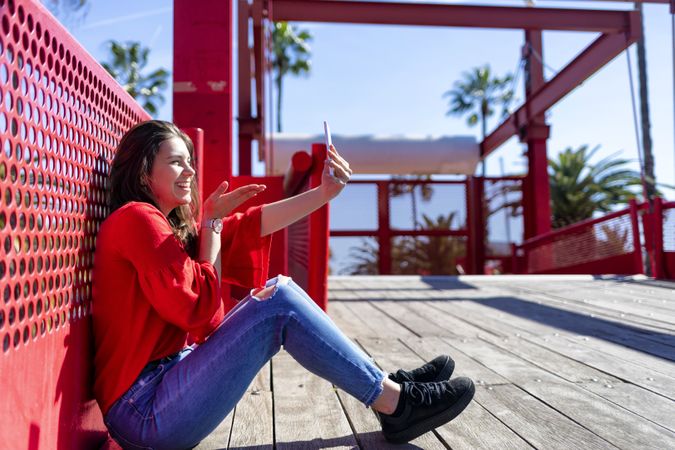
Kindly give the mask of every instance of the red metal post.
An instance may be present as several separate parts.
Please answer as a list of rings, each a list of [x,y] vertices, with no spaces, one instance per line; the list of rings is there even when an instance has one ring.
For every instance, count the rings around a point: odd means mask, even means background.
[[[549,128],[545,122],[545,118],[543,112],[531,120],[523,131],[521,139],[527,143],[528,173],[524,181],[523,197],[527,199],[524,203],[524,239],[528,239],[537,235],[551,231],[550,193],[548,175],[547,148],[547,141],[549,134]],[[542,31],[525,31],[525,37],[526,67],[525,88],[527,100],[544,85]]]
[[[652,270],[652,277],[659,279],[665,277],[663,247],[663,216],[662,199],[659,197],[655,197],[653,203],[652,223],[653,229],[653,236],[654,242],[653,247]]]
[[[466,225],[467,232],[466,251],[466,263],[465,272],[468,274],[475,274],[475,241],[477,237],[475,222],[475,215],[473,209],[474,205],[473,198],[473,177],[467,176],[465,181]]]
[[[468,177],[467,181],[468,195],[467,227],[469,233],[467,257],[469,274],[484,274],[486,229],[484,217],[484,178],[480,177]]]
[[[329,204],[326,204],[310,215],[309,244],[310,242],[308,293],[321,308],[327,310],[327,288],[329,241]],[[313,169],[310,178],[310,189],[317,187],[321,184],[322,174],[327,152],[324,144],[312,144]]]
[[[632,198],[629,202],[630,215],[634,253],[635,273],[643,274],[645,273],[642,256],[642,248],[640,240],[638,209],[636,200]]]
[[[247,0],[239,0],[238,7],[238,115],[237,113],[239,140],[239,175],[251,175],[251,155],[252,141],[254,137],[260,130],[255,129],[258,122],[253,119],[252,115],[251,92],[252,75],[251,58],[251,52],[249,46],[249,20],[251,16],[251,9]]]
[[[192,0],[174,0],[174,86],[173,107],[174,121],[182,128],[199,127],[204,130],[206,138],[204,142],[204,193],[208,196],[223,180],[230,180],[232,172],[231,148],[232,136],[232,100],[231,95],[232,43],[232,0],[200,0],[198,8]]]
[[[389,206],[389,181],[377,181],[378,210],[378,234],[379,256],[379,275],[388,275],[392,273],[391,248],[390,213]]]
[[[520,268],[518,262],[518,247],[515,243],[511,243],[511,273],[515,274],[519,274],[520,272]]]

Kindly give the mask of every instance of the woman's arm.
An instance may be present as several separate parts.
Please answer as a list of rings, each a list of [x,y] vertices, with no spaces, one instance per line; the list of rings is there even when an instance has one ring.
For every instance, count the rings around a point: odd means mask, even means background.
[[[301,194],[279,201],[263,205],[261,223],[261,236],[265,236],[284,228],[318,209],[330,200],[327,192],[319,187],[317,187]]]
[[[220,256],[221,244],[220,234],[214,232],[214,230],[208,227],[202,227],[200,232],[199,251],[199,260],[210,262],[216,270],[219,280],[221,277],[221,260]]]
[[[325,160],[321,185],[315,188],[295,196],[276,202],[264,205],[262,209],[261,228],[261,236],[265,236],[284,228],[318,209],[340,193],[348,181],[352,173],[348,163],[337,153],[335,147],[331,145],[329,151],[330,159]],[[334,176],[330,175],[329,170],[332,166],[334,170]]]

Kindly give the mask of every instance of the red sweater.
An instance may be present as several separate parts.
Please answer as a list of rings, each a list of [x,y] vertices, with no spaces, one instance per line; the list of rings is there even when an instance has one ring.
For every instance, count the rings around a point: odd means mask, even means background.
[[[148,362],[178,352],[187,345],[188,334],[197,343],[203,342],[222,320],[225,313],[216,271],[210,262],[195,261],[186,253],[181,243],[174,235],[167,219],[158,209],[148,203],[130,202],[113,212],[103,223],[97,236],[93,275],[92,307],[95,347],[95,367],[94,394],[104,415],[121,395],[126,392]],[[237,213],[223,219],[222,244],[222,277],[224,281],[246,287],[262,287],[267,279],[271,234],[260,238],[262,206],[250,207],[245,213]]]

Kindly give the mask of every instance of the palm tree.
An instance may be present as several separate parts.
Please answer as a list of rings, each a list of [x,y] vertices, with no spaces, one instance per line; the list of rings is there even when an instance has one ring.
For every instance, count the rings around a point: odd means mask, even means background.
[[[466,247],[464,242],[452,236],[423,236],[419,237],[403,236],[393,237],[391,248],[392,274],[399,275],[446,275],[457,274],[457,259],[466,255]],[[362,238],[359,246],[351,247],[349,255],[356,262],[343,270],[342,274],[359,275],[374,275],[379,273],[379,247],[374,237]],[[446,216],[440,215],[434,220],[423,214],[423,220],[422,229],[437,230],[450,230],[455,220],[455,212],[451,212]]]
[[[390,197],[398,197],[409,193],[411,196],[411,201],[413,224],[413,229],[418,229],[419,224],[417,218],[417,200],[415,192],[419,186],[422,201],[430,201],[433,195],[433,189],[429,183],[431,182],[431,175],[428,174],[424,175],[415,175],[410,178],[406,176],[393,176],[391,180],[403,180],[424,181],[420,184],[414,183],[407,184],[403,183],[389,183],[389,193]]]
[[[568,148],[559,154],[557,160],[549,159],[549,179],[551,196],[552,224],[554,228],[558,228],[587,219],[592,217],[595,212],[608,212],[618,204],[624,204],[637,195],[629,187],[641,185],[640,177],[638,173],[625,167],[628,161],[623,159],[614,159],[615,155],[611,155],[595,164],[590,164],[590,159],[599,150],[599,146],[588,152],[588,145],[584,145],[575,150]]]
[[[304,74],[308,75],[310,71],[311,61],[310,62],[311,50],[308,42],[312,40],[311,34],[306,30],[298,30],[296,26],[289,25],[287,22],[275,22],[272,34],[273,53],[272,54],[272,66],[277,93],[277,131],[281,133],[282,127],[281,115],[282,95],[282,87],[283,77],[289,73],[296,75]]]
[[[477,67],[468,72],[463,72],[463,79],[455,82],[454,88],[444,93],[443,97],[450,97],[449,109],[445,115],[463,115],[469,113],[467,120],[468,125],[472,127],[480,122],[482,139],[485,139],[487,132],[487,119],[493,115],[497,107],[502,106],[502,117],[508,113],[507,107],[514,94],[513,90],[509,86],[513,79],[513,74],[508,74],[502,78],[492,75],[489,64],[482,67]]]
[[[414,239],[414,247],[409,256],[417,274],[424,275],[454,275],[458,273],[457,268],[457,259],[466,255],[466,243],[455,236],[422,236]],[[456,212],[450,212],[447,216],[440,214],[435,220],[424,214],[422,216],[423,221],[422,228],[426,230],[451,230],[456,218]]]
[[[131,42],[121,43],[110,39],[107,44],[111,53],[111,61],[102,63],[103,67],[122,85],[124,89],[144,107],[151,115],[156,116],[159,104],[164,103],[164,96],[162,92],[167,88],[169,73],[166,69],[162,68],[157,69],[148,74],[141,73],[148,63],[148,56],[150,49],[146,47],[142,47],[140,42]]]

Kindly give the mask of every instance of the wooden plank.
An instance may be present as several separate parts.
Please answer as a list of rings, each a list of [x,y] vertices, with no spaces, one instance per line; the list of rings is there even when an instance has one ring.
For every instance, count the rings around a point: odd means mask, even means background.
[[[606,440],[619,447],[630,448],[675,448],[675,433],[670,431],[618,406],[611,402],[574,384],[552,376],[547,372],[537,368],[517,357],[506,353],[486,341],[471,340],[463,345],[462,350],[466,349],[467,353],[511,381],[519,387]]]
[[[540,330],[547,331],[541,327],[542,323],[552,331],[566,330],[575,333],[596,336],[665,358],[675,360],[675,347],[668,344],[675,344],[674,336],[661,333],[647,333],[638,329],[619,322],[608,321],[600,318],[594,318],[562,309],[545,305],[534,299],[530,300],[513,297],[491,297],[479,302],[463,302],[451,304],[454,309],[471,309],[476,310],[480,305],[481,314],[513,324],[518,323],[520,318],[529,321],[523,327],[527,329],[533,326]],[[448,304],[439,303],[432,305],[448,312]],[[491,313],[487,312],[486,308],[492,308],[498,311]],[[474,320],[474,325],[479,320]]]
[[[457,336],[446,327],[441,326],[423,317],[416,312],[424,307],[424,302],[415,302],[412,308],[409,302],[401,301],[381,301],[373,304],[373,306],[394,320],[402,324],[416,335],[421,337],[430,336],[447,336],[452,337]]]
[[[346,302],[343,304],[356,315],[362,318],[364,323],[372,332],[369,336],[377,336],[383,338],[397,339],[395,338],[419,337],[402,325],[367,302]]]
[[[460,317],[449,314],[432,306],[440,303],[436,301],[434,302],[428,302],[416,303],[412,305],[403,303],[406,308],[422,318],[429,323],[442,328],[447,329],[450,333],[437,334],[437,336],[444,336],[448,335],[460,337],[475,337],[481,334],[487,333],[494,334],[494,331],[473,325]],[[442,303],[447,305],[450,310],[454,301]]]
[[[232,426],[235,410],[232,410],[226,417],[210,435],[199,443],[193,450],[218,450],[227,449],[232,428]]]
[[[481,400],[486,389],[482,386],[478,386],[475,398],[461,414],[461,420],[454,420],[436,430],[439,435],[448,443],[453,450],[466,450],[483,449],[487,450],[498,449],[532,449],[530,445],[492,413],[487,410]]]
[[[620,383],[603,384],[601,383],[585,383],[581,384],[582,387],[599,395],[626,409],[666,428],[671,431],[675,431],[675,403],[671,400],[629,383]]]
[[[271,373],[272,365],[269,361],[259,372],[250,384],[241,400],[237,404],[234,417],[230,439],[229,448],[266,449],[272,449],[274,444],[273,404],[271,385]]]
[[[525,285],[517,283],[512,284],[513,287],[522,287],[535,288],[541,293],[546,293],[569,297],[579,293],[587,294],[589,299],[615,299],[621,301],[638,303],[649,310],[658,311],[669,311],[675,314],[675,289],[649,286],[643,285],[635,281],[607,280],[596,280],[585,282],[550,282]]]
[[[662,311],[650,310],[636,301],[624,302],[619,303],[616,299],[598,300],[589,291],[570,290],[569,292],[556,294],[539,292],[533,289],[525,288],[519,288],[518,297],[527,300],[536,300],[556,308],[578,314],[593,315],[611,321],[617,321],[654,331],[661,332],[665,330],[671,331],[675,330],[675,315]],[[505,291],[515,293],[515,288],[507,288]]]
[[[607,449],[616,447],[588,430],[526,392],[511,384],[479,388],[475,400],[482,405],[498,419],[517,433],[523,439],[536,448],[557,449],[565,450],[570,449]]]
[[[490,334],[500,336],[514,336],[525,331],[535,334],[549,335],[560,330],[553,326],[543,324],[530,318],[510,314],[479,302],[467,301],[455,301],[446,303],[437,302],[430,305],[432,308],[466,322],[471,325],[483,331],[482,335]]]
[[[529,358],[521,351],[518,355],[538,365],[571,381],[583,381],[612,382],[612,377],[630,381],[649,390],[671,398],[675,393],[675,378],[641,365],[590,348],[583,350],[584,346],[577,344],[571,346],[564,336],[569,336],[569,333],[556,333],[545,336],[539,336],[530,334],[526,331],[529,321],[518,317],[511,318],[508,323],[494,320],[486,313],[468,320],[480,321],[483,325],[503,331],[507,330],[511,327],[519,327],[521,333],[516,333],[515,342],[507,343],[509,351],[517,352],[520,347],[517,335],[522,333],[530,342],[563,355],[567,358],[578,362],[610,375],[598,375],[588,371],[579,366],[570,367],[570,363],[554,355],[539,354]],[[659,367],[662,369],[670,363],[663,361]],[[531,351],[537,353],[536,347],[528,346]],[[580,342],[591,338],[581,337]],[[584,370],[576,375],[572,372]],[[670,365],[675,368],[675,362]]]
[[[273,424],[273,407],[272,392],[268,391],[247,391],[236,407],[230,440],[229,448],[263,449],[270,450],[274,447]]]
[[[362,318],[354,313],[351,309],[347,308],[345,302],[335,301],[329,301],[328,306],[328,314],[334,322],[342,331],[346,335],[353,339],[360,336],[370,336],[374,337],[378,334],[369,325],[364,322]]]
[[[357,444],[351,429],[331,384],[311,373],[298,364],[288,353],[282,351],[273,358],[272,364],[273,370],[272,379],[274,390],[274,413],[276,449],[354,448]]]
[[[621,382],[620,380],[610,374],[599,371],[587,365],[553,351],[540,345],[518,337],[506,339],[496,339],[486,336],[482,338],[506,352],[509,352],[528,362],[537,367],[571,382],[577,383],[586,382],[590,383],[609,384]]]
[[[491,339],[486,339],[491,343],[522,358],[535,365],[572,382],[578,383],[582,387],[601,396],[622,407],[671,430],[675,432],[675,415],[671,412],[675,407],[675,402],[637,386],[625,383],[617,378],[571,359],[523,339],[511,339],[506,343]]]
[[[648,390],[675,400],[675,378],[616,357],[570,341],[561,336],[555,336],[544,338],[533,336],[527,336],[526,339],[545,347],[550,348],[564,355],[621,379],[625,381],[629,381]]]
[[[578,336],[565,333],[563,336],[568,340],[594,349],[607,354],[615,356],[622,359],[656,371],[671,377],[675,377],[675,363],[671,361],[666,360],[623,346],[594,337],[582,336]]]

